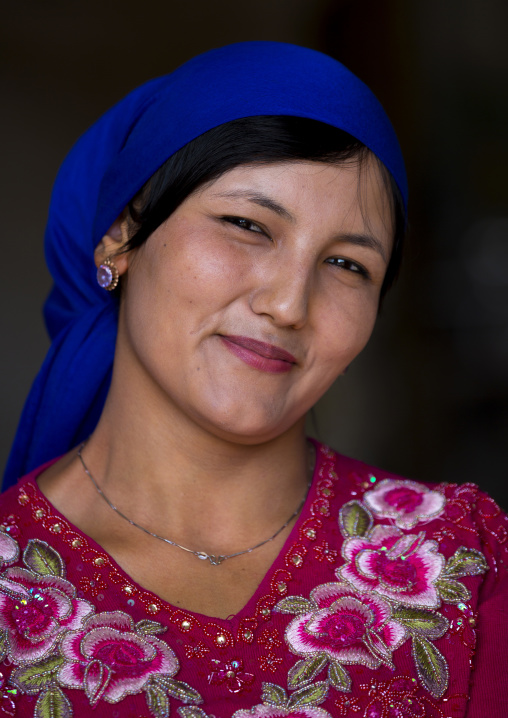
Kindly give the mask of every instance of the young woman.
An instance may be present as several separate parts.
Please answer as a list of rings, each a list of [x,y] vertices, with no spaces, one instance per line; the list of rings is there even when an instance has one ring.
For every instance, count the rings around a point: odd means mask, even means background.
[[[96,123],[71,151],[56,182],[47,233],[47,254],[55,285],[45,309],[53,345],[29,396],[7,470],[8,482],[27,474],[1,498],[0,616],[4,713],[31,716],[167,716],[202,718],[377,716],[473,716],[506,714],[506,571],[502,563],[507,517],[474,486],[428,486],[387,474],[305,439],[304,416],[369,341],[381,298],[397,273],[406,214],[407,186],[400,148],[386,115],[369,90],[339,63],[314,51],[277,43],[242,43],[207,53],[133,92]],[[488,642],[500,642],[496,666],[487,664]]]

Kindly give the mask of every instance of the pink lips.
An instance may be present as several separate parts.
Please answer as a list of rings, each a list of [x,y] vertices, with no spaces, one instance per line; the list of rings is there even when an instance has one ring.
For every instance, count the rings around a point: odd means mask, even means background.
[[[220,335],[220,337],[226,347],[241,360],[259,370],[271,373],[282,373],[290,371],[297,362],[295,357],[288,352],[276,346],[255,340],[251,338],[247,337],[231,335],[226,336]]]

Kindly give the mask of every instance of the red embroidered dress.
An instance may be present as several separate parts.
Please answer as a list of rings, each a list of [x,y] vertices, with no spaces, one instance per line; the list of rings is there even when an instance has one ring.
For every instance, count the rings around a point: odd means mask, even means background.
[[[491,499],[471,484],[430,486],[394,477],[318,446],[315,474],[307,502],[281,553],[246,606],[232,619],[209,618],[174,608],[132,581],[99,546],[69,523],[41,494],[35,482],[39,468],[1,497],[0,574],[0,715],[45,718],[81,716],[141,718],[175,716],[182,718],[327,718],[344,715],[353,718],[506,718],[508,714],[508,575],[502,560],[507,553],[508,519]]]

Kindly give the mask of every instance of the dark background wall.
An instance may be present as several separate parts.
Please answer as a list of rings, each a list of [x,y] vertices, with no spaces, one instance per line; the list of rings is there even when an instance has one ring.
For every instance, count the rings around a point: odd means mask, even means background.
[[[42,238],[52,182],[61,161],[75,139],[109,106],[142,81],[167,72],[196,53],[229,42],[248,39],[272,39],[304,44],[329,53],[344,62],[374,89],[391,116],[406,155],[411,186],[411,230],[403,275],[386,303],[371,344],[320,403],[313,431],[340,450],[405,475],[427,480],[474,481],[508,505],[508,277],[508,4],[503,0],[287,0],[213,0],[121,2],[117,0],[3,0],[0,30],[0,144],[2,265],[0,286],[1,386],[0,419],[0,463],[4,465],[25,396],[48,346],[39,308],[51,284],[43,260]]]

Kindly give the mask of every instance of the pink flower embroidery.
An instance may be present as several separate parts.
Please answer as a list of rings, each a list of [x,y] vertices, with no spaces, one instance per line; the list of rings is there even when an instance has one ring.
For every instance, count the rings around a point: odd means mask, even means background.
[[[212,671],[208,678],[210,684],[215,685],[225,684],[231,693],[238,693],[244,690],[245,686],[249,685],[254,681],[255,675],[244,672],[244,665],[242,660],[236,659],[225,663],[215,659],[210,662],[210,667]]]
[[[9,568],[0,579],[0,628],[7,631],[10,658],[17,664],[39,660],[52,650],[62,632],[78,628],[86,617],[94,611],[93,606],[86,601],[76,598],[76,592],[72,584],[60,577],[51,575],[37,576],[23,568]]]
[[[428,704],[431,708],[438,708],[425,698],[419,700],[416,696],[418,685],[416,679],[402,676],[384,682],[372,681],[370,686],[366,685],[359,686],[363,690],[368,690],[369,694],[373,698],[369,703],[364,714],[365,718],[394,718],[399,716],[403,718],[424,718],[429,715],[425,708]]]
[[[66,634],[60,644],[61,653],[66,661],[57,674],[61,684],[69,688],[84,689],[91,705],[95,705],[101,698],[110,703],[115,703],[121,700],[127,695],[140,693],[152,677],[157,674],[172,676],[177,672],[179,665],[174,653],[165,643],[151,635],[136,633],[132,619],[120,610],[109,613],[102,613],[89,618],[81,629]]]
[[[12,564],[19,558],[19,548],[17,542],[13,538],[2,531],[0,531],[0,564]]]
[[[330,660],[345,664],[362,664],[374,669],[383,663],[391,665],[391,653],[407,639],[405,627],[391,619],[391,607],[386,601],[372,594],[362,594],[343,583],[328,583],[320,586],[312,591],[310,598],[315,608],[309,612],[295,617],[286,630],[286,639],[291,649],[296,653],[303,656],[321,653],[326,654]]]
[[[440,599],[435,584],[444,568],[445,558],[437,552],[437,543],[432,540],[426,540],[423,532],[417,535],[404,535],[395,527],[377,525],[367,537],[353,537],[344,542],[342,552],[347,564],[336,571],[337,577],[345,580],[360,592],[374,592],[395,602],[412,606],[435,608],[440,605]]]
[[[259,705],[249,710],[240,710],[235,712],[232,718],[331,718],[330,714],[326,711],[318,707],[303,706],[292,708],[286,708],[263,705]]]
[[[412,529],[417,523],[430,520],[440,515],[443,511],[446,500],[441,493],[427,489],[424,485],[408,480],[396,480],[388,479],[380,482],[375,489],[364,494],[364,501],[377,517],[393,519],[398,528],[407,530]]]

